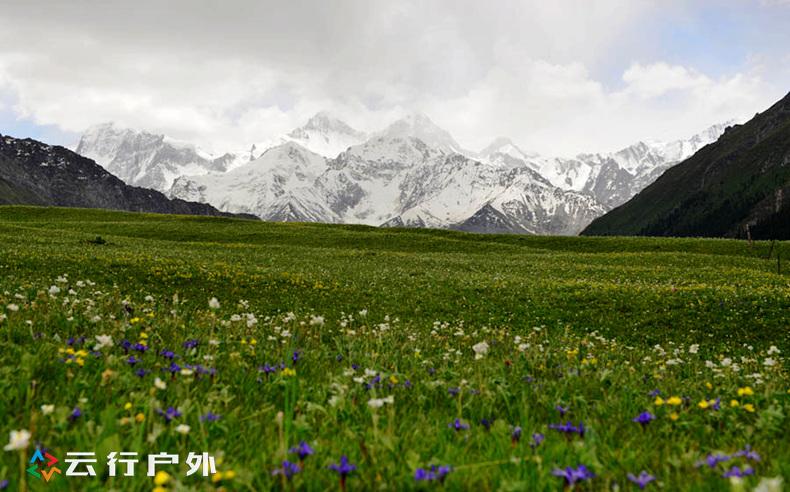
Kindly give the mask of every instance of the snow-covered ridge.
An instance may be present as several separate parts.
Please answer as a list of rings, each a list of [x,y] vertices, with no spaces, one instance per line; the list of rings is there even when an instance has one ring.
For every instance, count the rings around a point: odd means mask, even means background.
[[[97,161],[127,182],[166,190],[173,197],[212,204],[225,212],[251,213],[268,220],[328,222],[394,226],[454,228],[480,232],[510,232],[540,234],[576,234],[597,216],[624,202],[658,177],[663,171],[719,138],[726,125],[717,125],[687,139],[666,143],[645,140],[613,153],[581,154],[573,158],[548,157],[525,151],[507,138],[499,138],[477,153],[463,149],[451,135],[422,114],[411,114],[370,135],[356,129],[328,113],[322,111],[289,133],[251,145],[249,150],[216,156],[201,151],[198,147],[160,135],[117,128],[113,124],[96,126],[84,134],[77,151]]]

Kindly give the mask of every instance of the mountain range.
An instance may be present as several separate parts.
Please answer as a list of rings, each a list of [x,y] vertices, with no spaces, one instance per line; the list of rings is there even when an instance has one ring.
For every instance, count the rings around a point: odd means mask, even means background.
[[[0,205],[13,205],[17,204],[111,209],[142,212],[218,216],[232,216],[207,204],[189,202],[179,199],[170,199],[160,192],[149,189],[130,186],[94,162],[63,147],[53,146],[31,139],[21,139],[0,135]]]
[[[524,151],[507,138],[499,138],[479,152],[465,150],[451,135],[422,114],[409,115],[376,132],[364,133],[323,111],[307,121],[305,125],[279,137],[249,145],[249,150],[212,155],[195,146],[160,135],[103,124],[87,130],[75,150],[94,160],[130,184],[154,188],[174,198],[207,203],[227,212],[252,214],[267,220],[366,224],[380,226],[450,228],[478,232],[576,235],[597,217],[622,204],[672,166],[718,138],[727,125],[717,125],[687,139],[668,143],[642,141],[612,154],[582,154],[572,158],[548,157]]]
[[[743,125],[736,125],[728,129],[717,142],[702,149],[690,158],[668,170],[631,200],[591,223],[583,233],[587,235],[711,236],[790,239],[790,93],[787,96]]]

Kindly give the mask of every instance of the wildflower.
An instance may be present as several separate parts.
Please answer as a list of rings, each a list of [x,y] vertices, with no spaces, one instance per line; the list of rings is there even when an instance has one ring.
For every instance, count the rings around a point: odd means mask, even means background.
[[[287,479],[291,479],[294,475],[300,472],[301,470],[300,466],[287,460],[284,460],[279,468],[272,471],[272,475],[282,475]]]
[[[557,468],[552,471],[553,475],[564,479],[566,485],[571,486],[575,485],[578,482],[590,479],[594,477],[593,473],[589,471],[585,465],[579,465],[576,469],[569,467],[562,469]]]
[[[776,361],[775,359],[768,357],[770,358],[767,358],[763,361],[763,365],[766,367],[771,367],[775,366],[777,362]]]
[[[214,310],[218,310],[220,307],[220,303],[216,297],[212,297],[209,301],[208,304],[210,309]]]
[[[0,490],[4,490],[8,488],[10,482],[6,479],[4,479],[0,481]]]
[[[13,304],[8,304],[6,307],[9,312],[18,312],[19,310],[19,306],[16,304],[11,303]]]
[[[167,484],[171,479],[171,475],[166,472],[162,470],[156,472],[153,480],[155,485],[160,486]]]
[[[160,390],[165,390],[167,386],[165,382],[163,381],[158,377],[154,380],[154,387]]]
[[[373,398],[368,401],[368,405],[372,408],[380,408],[386,404],[394,404],[394,397],[395,396],[391,395],[385,398]]]
[[[145,421],[145,415],[141,412],[135,415],[135,420],[137,423],[141,423]]]
[[[489,432],[493,421],[486,418],[482,418],[484,419],[481,419],[480,424]]]
[[[522,428],[519,426],[515,426],[511,434],[511,441],[513,445],[516,445],[520,440],[522,433]]]
[[[282,371],[283,376],[288,377],[294,376],[296,375],[296,371],[294,369],[285,367]]]
[[[699,344],[693,344],[689,347],[688,352],[691,354],[697,354],[699,350]]]
[[[767,352],[768,355],[780,354],[781,353],[777,346],[773,345],[771,345]]]
[[[94,350],[98,351],[105,347],[111,347],[113,344],[113,338],[109,335],[97,335],[95,338],[98,344],[94,345]]]
[[[752,396],[754,393],[751,387],[747,386],[745,387],[739,388],[737,391],[738,396]]]
[[[453,423],[448,424],[448,427],[455,430],[457,432],[458,432],[462,430],[468,430],[470,426],[467,424],[462,422],[460,419],[456,418]]]
[[[437,466],[434,465],[429,469],[418,468],[415,472],[414,477],[416,481],[436,481],[443,483],[446,477],[452,470],[449,465]]]
[[[82,412],[80,408],[75,406],[68,418],[69,420],[73,422],[77,420],[78,418],[82,416]]]
[[[654,403],[657,406],[661,406],[665,404],[665,400],[661,397],[660,396],[656,396]]]
[[[352,472],[356,470],[356,465],[349,463],[347,456],[343,455],[340,459],[340,463],[333,464],[328,467],[331,470],[336,472],[339,476],[341,489],[345,491],[345,485],[346,479]]]
[[[199,343],[200,342],[196,339],[189,339],[182,343],[183,348],[188,349],[192,349],[197,347]]]
[[[545,437],[542,433],[533,433],[532,436],[532,440],[529,446],[533,449],[537,448],[540,444],[544,441]]]
[[[672,421],[677,421],[679,418],[679,414],[675,412],[674,412],[670,414],[669,417]]]
[[[751,449],[751,446],[747,444],[744,449],[739,451],[734,454],[734,456],[739,457],[743,457],[749,460],[757,462],[761,461],[761,458],[759,454]]]
[[[738,400],[732,399],[730,402],[730,407],[732,407],[734,408],[739,406],[739,404]]]
[[[655,419],[655,415],[646,411],[641,413],[637,416],[632,419],[632,421],[640,424],[644,429],[649,423]]]
[[[31,434],[28,430],[11,430],[9,436],[9,442],[4,448],[5,451],[12,451],[25,449],[28,447]]]
[[[714,468],[720,463],[728,461],[732,458],[728,455],[717,453],[715,454],[709,454],[702,460],[699,461],[694,465],[698,468],[706,464],[709,468]]]
[[[41,411],[43,415],[48,415],[54,412],[55,406],[51,404],[45,404],[40,407]]]
[[[139,359],[137,358],[133,355],[132,355],[127,358],[127,364],[133,366],[139,362]]]
[[[212,413],[210,410],[209,412],[204,415],[200,417],[200,421],[203,422],[213,422],[218,421],[221,417],[220,415]]]
[[[673,406],[677,406],[682,404],[682,400],[680,397],[676,396],[672,396],[666,400],[667,405]]]
[[[489,347],[488,343],[484,341],[474,344],[472,348],[475,353],[475,359],[478,360],[483,358],[488,353]]]
[[[171,360],[175,358],[175,353],[172,351],[167,349],[163,349],[160,353],[160,355],[166,359],[167,359]]]
[[[640,489],[644,489],[648,484],[656,479],[653,475],[650,474],[643,470],[638,476],[628,473],[627,478],[632,482],[636,484]]]
[[[559,413],[560,415],[560,417],[564,417],[569,410],[569,407],[563,407],[560,405],[556,405],[555,408]]]
[[[754,413],[755,412],[755,408],[753,404],[749,403],[743,405],[743,409],[750,413]]]
[[[300,460],[302,461],[308,456],[314,454],[314,450],[304,441],[301,441],[298,445],[293,447],[289,449],[289,453],[296,454],[298,455]]]
[[[180,411],[173,407],[168,407],[164,412],[160,409],[157,410],[157,413],[165,418],[166,422],[170,422],[174,419],[179,417],[182,415]]]
[[[741,470],[738,466],[734,466],[731,468],[722,475],[725,478],[729,478],[733,477],[742,478],[746,476],[754,474],[754,468],[747,466],[742,469]]]
[[[569,420],[566,424],[550,424],[548,428],[555,430],[565,433],[567,435],[577,433],[583,438],[586,430],[582,422],[580,422],[578,426],[574,426]]]
[[[175,429],[175,431],[183,435],[185,435],[189,433],[191,429],[192,428],[188,425],[184,424],[179,424]]]
[[[49,289],[49,294],[54,296],[55,295],[61,292],[60,288],[54,285],[52,285]]]

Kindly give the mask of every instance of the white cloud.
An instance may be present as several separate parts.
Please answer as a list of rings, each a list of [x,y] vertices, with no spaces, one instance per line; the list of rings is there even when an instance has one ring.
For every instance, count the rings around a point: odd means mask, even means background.
[[[423,110],[469,147],[480,148],[495,136],[507,135],[527,147],[545,152],[566,154],[582,150],[605,150],[640,139],[681,136],[713,123],[761,110],[778,94],[758,69],[734,69],[726,76],[708,74],[691,66],[650,60],[611,67],[623,44],[643,41],[623,37],[637,25],[649,22],[662,8],[649,0],[566,0],[558,2],[503,0],[493,5],[478,0],[373,2],[367,0],[309,1],[236,1],[232,8],[217,10],[215,2],[201,0],[157,2],[85,1],[76,5],[57,2],[10,0],[0,18],[0,97],[21,116],[75,133],[103,120],[161,132],[220,150],[243,147],[294,128],[319,110],[331,110],[358,128],[374,130],[406,111]]]

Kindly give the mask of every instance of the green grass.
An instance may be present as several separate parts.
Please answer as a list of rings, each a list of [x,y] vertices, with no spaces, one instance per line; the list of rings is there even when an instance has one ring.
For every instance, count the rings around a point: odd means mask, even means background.
[[[746,485],[755,485],[764,477],[790,476],[790,379],[785,355],[790,351],[790,275],[777,273],[776,252],[790,260],[790,244],[771,244],[692,239],[489,236],[430,230],[399,230],[312,224],[276,224],[239,220],[48,208],[0,207],[0,316],[0,372],[0,435],[25,428],[34,434],[25,454],[5,450],[0,457],[0,476],[20,488],[20,467],[38,441],[63,460],[67,451],[97,451],[101,476],[107,450],[181,453],[208,451],[221,459],[219,481],[186,476],[184,467],[170,467],[166,490],[264,490],[274,488],[320,490],[338,488],[337,476],[326,467],[345,453],[358,468],[347,480],[349,490],[438,488],[413,479],[415,468],[439,463],[454,467],[442,487],[455,490],[557,490],[563,485],[551,470],[585,463],[597,476],[581,486],[590,490],[633,489],[625,474],[648,470],[666,490],[726,490],[725,466],[746,464],[738,457],[713,469],[694,467],[709,452],[733,453],[749,443],[763,456]],[[135,477],[55,477],[49,485],[30,479],[33,490],[152,490],[142,457]],[[304,439],[316,450],[290,483],[272,473],[291,447]],[[572,408],[566,418],[590,428],[584,437],[567,438],[546,426],[560,421],[555,404]],[[216,369],[215,377],[168,373],[163,348],[177,353],[176,362]],[[120,343],[124,339],[151,347],[132,368]],[[261,373],[258,367],[288,362],[296,349],[302,354],[294,372]],[[657,405],[649,391],[689,398],[680,406]],[[111,335],[115,345],[89,355],[97,335]],[[657,416],[645,429],[630,420],[644,410]],[[168,424],[156,410],[177,407],[183,415]],[[721,398],[721,410],[700,409],[700,400]],[[486,340],[489,352],[477,361],[472,346]],[[447,426],[458,417],[471,428],[457,433]],[[534,450],[529,445],[532,433],[545,433],[545,441]],[[395,402],[373,409],[367,401],[390,396]],[[208,410],[223,416],[217,423],[199,421]],[[522,441],[512,444],[512,427],[523,428]],[[188,338],[201,341],[196,350],[181,347]],[[367,390],[375,371],[383,384]],[[71,421],[67,414],[79,406],[83,416]],[[81,345],[67,346],[69,337],[88,339]],[[720,363],[727,356],[739,367],[737,371]],[[184,436],[174,430],[181,423],[192,427]],[[156,376],[167,382],[166,390],[154,388]],[[216,311],[208,306],[213,296],[222,304]],[[151,371],[141,378],[133,373],[139,367]],[[484,418],[494,422],[489,430],[479,423]],[[736,394],[749,385],[754,395]],[[40,406],[55,405],[46,416]]]

